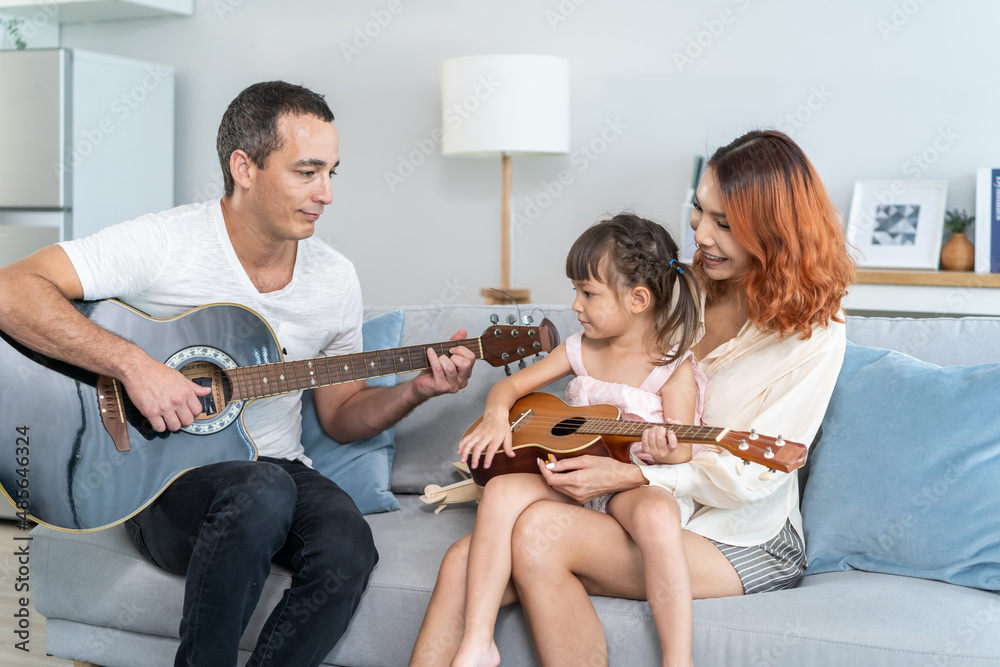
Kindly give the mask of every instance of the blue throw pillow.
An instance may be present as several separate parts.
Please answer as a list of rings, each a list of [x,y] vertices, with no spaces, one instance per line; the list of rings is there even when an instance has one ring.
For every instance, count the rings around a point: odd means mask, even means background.
[[[390,490],[390,474],[395,449],[393,427],[364,440],[343,444],[339,443],[326,434],[319,423],[312,391],[303,392],[302,419],[302,443],[316,470],[336,483],[349,494],[363,514],[399,510],[399,503]],[[368,351],[400,347],[404,320],[403,311],[393,311],[363,322],[363,350]],[[368,384],[375,386],[394,386],[397,375],[369,379]]]
[[[802,506],[808,561],[807,574],[853,569],[931,579],[1000,592],[1000,494],[997,490],[1000,468],[1000,364],[939,367],[890,350],[850,345],[822,426],[822,439],[812,450]]]

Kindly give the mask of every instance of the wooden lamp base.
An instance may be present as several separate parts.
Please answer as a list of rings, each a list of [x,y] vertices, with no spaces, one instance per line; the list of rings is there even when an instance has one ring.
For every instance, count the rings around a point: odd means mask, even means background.
[[[531,302],[530,293],[530,289],[519,289],[509,288],[503,289],[503,293],[499,292],[492,288],[481,288],[481,294],[485,299],[486,305],[501,305],[510,304],[510,299],[504,293],[508,295],[518,304],[525,304]]]

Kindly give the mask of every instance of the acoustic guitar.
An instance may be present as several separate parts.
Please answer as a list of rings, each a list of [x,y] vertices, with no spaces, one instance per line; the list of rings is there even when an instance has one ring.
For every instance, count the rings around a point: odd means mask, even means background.
[[[514,457],[508,457],[499,449],[488,468],[484,468],[481,459],[470,472],[476,484],[483,486],[495,476],[517,472],[539,474],[536,459],[548,460],[550,454],[558,459],[585,455],[608,456],[622,462],[630,462],[629,450],[633,442],[639,441],[644,430],[653,426],[663,426],[674,431],[679,442],[721,447],[744,460],[759,463],[773,470],[789,472],[803,465],[806,458],[806,447],[799,443],[762,435],[753,430],[747,432],[718,427],[652,423],[622,420],[619,409],[609,405],[574,407],[568,405],[558,397],[548,393],[531,393],[515,402],[510,413]],[[467,436],[481,421],[481,417],[466,432]]]
[[[174,432],[156,432],[132,404],[119,381],[33,352],[0,331],[0,485],[6,498],[18,508],[18,517],[67,531],[91,531],[115,525],[136,514],[185,471],[202,465],[233,460],[255,460],[258,452],[241,418],[246,407],[255,400],[300,390],[426,369],[428,346],[441,356],[460,345],[497,367],[537,353],[551,351],[558,343],[558,333],[548,319],[536,327],[491,325],[477,338],[286,362],[271,326],[253,310],[236,304],[210,304],[168,319],[154,319],[116,300],[76,302],[77,309],[91,321],[128,340],[212,392],[201,399],[204,412],[189,426]]]

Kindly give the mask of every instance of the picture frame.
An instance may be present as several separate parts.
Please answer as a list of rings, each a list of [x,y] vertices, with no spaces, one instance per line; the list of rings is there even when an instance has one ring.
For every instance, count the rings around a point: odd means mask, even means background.
[[[939,265],[948,182],[944,180],[860,180],[855,183],[846,231],[847,239],[854,249],[858,267],[937,270]]]

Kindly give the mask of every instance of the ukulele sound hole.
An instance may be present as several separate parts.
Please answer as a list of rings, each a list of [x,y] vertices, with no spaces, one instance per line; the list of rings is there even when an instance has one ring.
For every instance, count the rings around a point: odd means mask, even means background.
[[[553,426],[551,432],[553,436],[560,437],[564,437],[572,435],[576,433],[586,420],[584,417],[572,417],[560,421]]]
[[[182,374],[194,383],[203,387],[211,387],[212,391],[207,395],[199,397],[202,407],[202,413],[197,416],[197,420],[213,419],[225,408],[232,396],[232,389],[227,375],[216,365],[208,361],[196,361],[186,365],[179,369]]]

